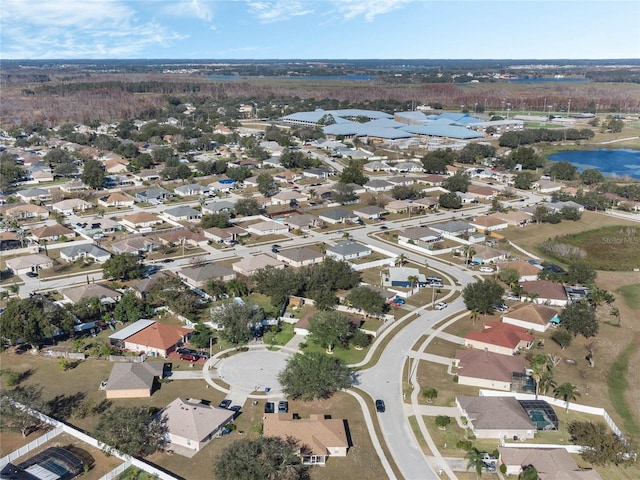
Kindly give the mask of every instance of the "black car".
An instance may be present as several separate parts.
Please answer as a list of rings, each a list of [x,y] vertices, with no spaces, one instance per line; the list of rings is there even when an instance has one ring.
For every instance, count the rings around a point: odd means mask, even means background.
[[[274,413],[275,411],[275,406],[274,402],[266,402],[265,405],[264,409],[264,413]]]
[[[226,399],[222,401],[221,401],[219,405],[219,408],[223,408],[228,409],[232,402],[230,399]]]
[[[166,258],[162,260],[162,263],[166,263],[165,264],[174,262],[174,259],[170,258]]]
[[[288,402],[286,401],[279,401],[278,404],[278,413],[284,413],[284,414],[288,413]]]
[[[29,271],[31,272],[27,272],[26,275],[27,277],[34,278],[38,277],[38,273],[37,272]]]
[[[240,414],[241,408],[243,408],[239,405],[234,405],[230,407],[229,406],[229,410],[234,411],[234,419],[238,417]]]
[[[179,348],[175,351],[180,355],[192,355],[197,356],[198,354],[199,353],[195,350],[188,348],[183,347]]]
[[[376,411],[379,413],[384,413],[386,409],[384,401],[380,399],[379,399],[375,401]]]

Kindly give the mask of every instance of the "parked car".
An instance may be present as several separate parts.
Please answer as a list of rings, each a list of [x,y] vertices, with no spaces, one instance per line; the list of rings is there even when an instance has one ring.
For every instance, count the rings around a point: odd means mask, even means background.
[[[503,313],[508,311],[508,306],[507,306],[504,304],[498,304],[494,306],[495,309],[500,312],[504,312]]]
[[[284,414],[288,413],[288,402],[286,401],[279,401],[278,404],[278,413],[280,414]]]
[[[193,362],[195,362],[199,360],[199,356],[198,355],[190,354],[184,354],[180,356],[180,359],[183,360]]]
[[[29,271],[31,272],[27,272],[26,275],[27,277],[34,278],[38,277],[38,273],[37,272]]]
[[[176,352],[180,355],[196,355],[199,353],[198,352],[192,349],[184,347],[181,347],[176,350]]]
[[[274,413],[275,411],[275,406],[274,402],[266,402],[265,405],[264,409],[264,413]]]
[[[479,268],[479,271],[483,273],[490,273],[494,272],[494,269],[491,267],[485,266],[483,266]]]
[[[228,408],[231,410],[235,412],[234,415],[234,419],[238,417],[240,415],[241,409],[242,407],[239,405],[234,405]]]
[[[219,408],[223,408],[228,409],[232,402],[230,399],[226,399],[222,401],[221,401],[219,405]]]
[[[375,401],[376,411],[379,413],[384,413],[386,409],[384,401],[380,399],[378,399]]]
[[[485,469],[490,472],[494,472],[496,471],[496,467],[494,464],[483,461],[482,464]]]
[[[482,456],[482,461],[487,463],[490,464],[494,464],[497,462],[498,458],[493,455],[492,455],[487,452],[479,452]]]
[[[166,264],[174,262],[174,259],[170,258],[166,258],[162,260],[163,261],[161,262]]]
[[[449,305],[445,302],[439,302],[435,305],[435,309],[438,310],[442,310],[448,306]]]
[[[468,264],[468,267],[471,268],[475,267],[479,265],[479,262],[474,261],[470,261]]]
[[[385,225],[383,225],[379,227],[381,231],[382,230],[386,230],[389,228]]]

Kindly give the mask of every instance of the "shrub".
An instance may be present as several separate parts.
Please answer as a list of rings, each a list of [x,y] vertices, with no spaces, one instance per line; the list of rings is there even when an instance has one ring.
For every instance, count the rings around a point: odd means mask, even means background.
[[[20,374],[17,372],[13,370],[9,369],[6,369],[2,370],[2,376],[4,377],[6,385],[10,387],[16,386],[20,381]]]
[[[460,378],[456,375],[454,375],[453,378],[454,383],[458,383],[459,379]]]
[[[466,451],[472,450],[471,449],[473,445],[471,441],[469,440],[459,440],[456,444],[456,448]]]
[[[501,464],[499,468],[500,472],[504,475],[505,475],[507,471],[507,467],[506,464]]]
[[[448,416],[442,415],[440,415],[436,417],[435,422],[438,427],[442,427],[443,428],[445,427],[451,423],[451,418]]]

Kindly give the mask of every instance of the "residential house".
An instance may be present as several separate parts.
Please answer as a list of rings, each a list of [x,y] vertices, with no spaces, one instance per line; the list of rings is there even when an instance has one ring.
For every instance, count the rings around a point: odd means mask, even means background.
[[[161,178],[159,170],[147,169],[149,170],[141,170],[140,172],[133,174],[134,178],[139,182],[152,182],[157,181]]]
[[[483,216],[475,217],[472,221],[468,222],[480,233],[487,234],[497,231],[507,229],[510,225],[505,221],[492,216]]]
[[[505,222],[511,226],[524,226],[531,222],[531,215],[526,213],[522,211],[512,211],[505,212],[496,212],[489,215],[489,216]]]
[[[484,186],[470,185],[468,189],[468,193],[478,200],[491,200],[497,196],[500,193],[498,189],[490,186]]]
[[[109,304],[117,303],[121,299],[122,293],[99,283],[93,283],[89,284],[66,288],[60,291],[64,300],[73,304],[77,304],[83,300],[95,297],[100,299],[101,303]]]
[[[408,211],[412,208],[412,203],[405,200],[392,200],[385,205],[385,210],[390,213],[404,213]]]
[[[504,355],[513,355],[522,350],[531,348],[535,339],[526,329],[506,323],[496,322],[486,322],[482,331],[471,331],[465,337],[465,347],[483,350]]]
[[[36,202],[40,202],[51,201],[52,197],[49,191],[44,189],[36,188],[28,188],[26,189],[17,191],[16,196],[21,200],[27,203],[32,201]]]
[[[419,178],[419,181],[425,183],[430,184],[433,186],[440,186],[444,180],[445,176],[437,174],[430,174]]]
[[[431,244],[442,241],[444,238],[441,233],[424,226],[420,226],[416,227],[411,227],[398,232],[398,242],[413,243],[419,244],[422,243]]]
[[[367,191],[372,192],[380,192],[389,191],[393,189],[394,185],[386,180],[378,179],[372,179],[363,185]]]
[[[286,266],[281,262],[266,254],[259,254],[257,255],[253,255],[246,257],[232,265],[232,269],[241,275],[250,276],[254,275],[258,270],[269,267],[269,268],[282,269]]]
[[[531,465],[536,469],[539,480],[602,480],[601,476],[595,469],[579,467],[571,454],[564,448],[520,448],[510,445],[498,446],[500,464],[506,467],[505,474],[509,477],[518,477],[522,472],[524,467]]]
[[[190,267],[184,268],[177,272],[178,277],[191,286],[197,288],[202,288],[208,281],[213,280],[225,282],[232,280],[236,278],[236,273],[232,270],[222,265],[213,263],[202,266]]]
[[[129,238],[110,244],[114,253],[131,253],[136,255],[150,252],[158,247],[158,243],[144,236],[137,236]]]
[[[135,202],[134,198],[126,194],[120,192],[116,192],[100,197],[97,203],[104,207],[115,207],[119,208],[124,207],[132,207]]]
[[[551,325],[556,325],[560,323],[559,313],[559,309],[533,303],[524,303],[513,306],[511,310],[504,314],[502,318],[503,323],[513,325],[530,331],[545,332]]]
[[[76,193],[91,189],[91,188],[79,179],[74,179],[67,183],[60,186],[60,190],[67,193]]]
[[[459,192],[454,192],[456,196],[460,199],[461,203],[465,204],[478,203],[480,202],[473,196],[470,193],[462,192],[457,191]]]
[[[164,214],[167,218],[176,222],[180,222],[181,221],[194,223],[199,221],[202,216],[202,212],[188,206],[179,206],[164,211]]]
[[[76,198],[68,199],[52,204],[53,210],[58,212],[66,216],[72,215],[76,212],[83,212],[94,207],[93,204],[84,200]]]
[[[174,194],[168,191],[163,188],[153,188],[144,190],[135,194],[136,201],[147,203],[154,205],[162,204],[168,199],[174,197]]]
[[[201,195],[208,196],[210,192],[208,185],[207,187],[197,184],[187,184],[189,185],[184,185],[174,188],[175,194],[183,197],[190,196],[199,196]]]
[[[291,228],[295,229],[299,229],[303,231],[308,231],[312,228],[319,227],[321,223],[319,217],[309,214],[292,214],[284,219],[284,223]]]
[[[495,249],[491,247],[484,245],[476,245],[473,247],[475,251],[472,260],[481,264],[490,263],[495,263],[502,260],[506,259],[508,255],[508,252],[503,251]]]
[[[399,162],[392,165],[392,170],[401,173],[414,173],[423,172],[424,170],[422,165],[415,162]]]
[[[322,415],[313,414],[307,419],[295,418],[294,414],[284,414],[274,413],[264,415],[263,435],[269,437],[278,437],[284,440],[291,438],[296,440],[300,447],[299,454],[302,458],[303,463],[309,465],[325,465],[327,458],[331,456],[340,457],[345,457],[350,446],[345,426],[347,421],[340,419],[335,419]]]
[[[235,204],[234,202],[226,200],[219,200],[221,201],[211,202],[203,205],[202,210],[202,214],[228,213],[234,210]]]
[[[504,391],[512,391],[512,387],[514,382],[514,378],[522,378],[525,374],[525,360],[520,356],[510,356],[493,353],[488,351],[466,350],[457,350],[454,365],[457,368],[458,384]]]
[[[394,186],[407,186],[412,185],[417,182],[415,177],[399,176],[395,176],[393,177],[388,177],[386,180]]]
[[[212,406],[209,402],[193,399],[176,398],[159,413],[165,420],[167,428],[167,436],[169,447],[176,446],[197,452],[206,446],[213,438],[221,436],[227,424],[233,421],[235,412],[229,409]]]
[[[468,424],[476,438],[485,438],[502,439],[506,438],[525,439],[534,438],[536,428],[525,410],[515,397],[481,397],[461,396],[456,398],[456,404],[462,416],[467,417]]]
[[[56,262],[45,255],[41,254],[31,254],[5,260],[5,266],[7,270],[16,275],[21,275],[30,272],[38,272],[39,270],[52,268]]]
[[[307,195],[301,192],[293,190],[284,190],[271,197],[272,203],[274,205],[285,205],[298,204],[307,201]]]
[[[537,264],[534,265],[525,260],[517,260],[513,261],[507,262],[502,262],[497,265],[498,270],[502,270],[511,269],[516,271],[519,276],[518,280],[521,282],[526,281],[534,281],[538,279],[538,274],[542,271],[542,267]]]
[[[213,191],[223,193],[227,193],[238,187],[237,186],[235,180],[224,178],[226,179],[221,179],[209,184],[210,191]]]
[[[358,207],[354,209],[353,213],[359,217],[363,219],[371,220],[375,220],[379,219],[381,214],[385,212],[385,209],[379,207],[374,205],[365,205],[367,206]]]
[[[207,243],[207,239],[204,235],[198,234],[187,229],[179,229],[161,233],[157,237],[161,244],[166,245],[188,245],[196,247]]]
[[[563,307],[567,305],[569,301],[566,291],[561,284],[553,282],[549,280],[537,280],[533,281],[521,282],[523,293],[521,296],[521,301],[531,301],[535,303]]]
[[[84,219],[79,223],[75,225],[75,229],[80,233],[95,238],[100,238],[105,235],[114,233],[121,229],[121,225],[115,221],[105,217],[93,217],[88,219]]]
[[[368,256],[372,254],[372,251],[370,247],[350,240],[339,241],[336,245],[327,248],[326,253],[329,256],[340,261],[346,261],[360,258]]]
[[[391,166],[383,161],[372,161],[367,163],[363,165],[363,170],[369,172],[376,172],[383,171],[388,172],[392,170]]]
[[[268,220],[270,221],[264,221],[249,225],[246,227],[247,231],[254,234],[259,236],[270,235],[280,235],[288,233],[289,228],[286,224],[279,222]]]
[[[325,256],[321,253],[308,247],[303,246],[279,251],[276,256],[277,259],[293,267],[299,267],[321,263]]]
[[[98,263],[103,263],[111,257],[111,254],[107,251],[93,244],[84,244],[80,245],[76,245],[61,249],[60,252],[60,258],[68,262],[73,262],[81,258],[86,260],[88,258]]]
[[[189,336],[193,330],[173,325],[155,322],[148,326],[124,340],[124,345],[127,350],[138,353],[142,353],[152,357],[166,357],[177,348],[179,344],[187,343]]]
[[[432,196],[428,196],[417,199],[413,201],[413,205],[423,209],[425,208],[434,209],[438,207],[439,201],[438,197]]]
[[[334,173],[332,170],[319,168],[312,168],[303,171],[303,177],[322,180],[327,180],[330,175],[331,177]]]
[[[222,243],[231,244],[237,241],[239,237],[245,236],[249,235],[249,232],[239,227],[235,226],[223,228],[214,227],[206,229],[202,232],[206,238],[210,239],[217,243]]]
[[[559,213],[565,208],[571,208],[581,213],[585,210],[584,206],[576,202],[570,201],[556,201],[554,202],[542,202],[540,205],[544,207],[551,213]]]
[[[123,363],[114,363],[109,377],[104,388],[107,399],[136,398],[146,398],[151,397],[155,381],[163,377],[164,362],[125,362]]]
[[[532,188],[538,190],[539,193],[544,193],[548,194],[562,190],[563,184],[549,180],[541,179],[532,184]]]
[[[426,286],[427,284],[426,276],[419,272],[418,268],[408,267],[390,267],[388,272],[383,272],[383,279],[382,284],[385,286],[392,286],[408,288],[412,287],[410,278],[414,276],[417,280],[417,286]]]
[[[5,209],[5,213],[7,216],[16,220],[44,220],[48,218],[50,212],[46,208],[39,205],[31,204],[23,204]]]
[[[114,158],[109,158],[103,162],[105,170],[108,174],[113,174],[124,173],[128,171],[127,166],[129,165],[129,161],[119,157]]]
[[[138,229],[149,229],[156,225],[162,224],[163,220],[154,214],[147,212],[140,212],[122,217],[120,223],[131,230],[135,231]]]
[[[56,242],[62,237],[69,239],[75,238],[77,234],[75,231],[63,225],[55,223],[55,224],[35,229],[30,232],[32,237],[37,241],[49,241]]]
[[[323,221],[332,224],[345,223],[350,222],[354,223],[358,222],[359,217],[352,212],[342,209],[335,209],[319,214],[319,218]]]
[[[452,220],[452,221],[430,225],[431,229],[442,234],[443,236],[448,237],[458,237],[476,232],[476,228],[467,222],[458,220]]]

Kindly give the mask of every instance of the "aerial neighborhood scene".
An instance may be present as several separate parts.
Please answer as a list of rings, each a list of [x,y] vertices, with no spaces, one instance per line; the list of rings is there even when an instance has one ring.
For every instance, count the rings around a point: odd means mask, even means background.
[[[640,7],[636,2],[553,2],[557,20],[550,20],[536,2],[309,1],[61,2],[0,3],[0,480],[280,480],[393,479],[636,480],[640,478],[640,145]],[[488,21],[505,35],[470,37],[470,30]]]

